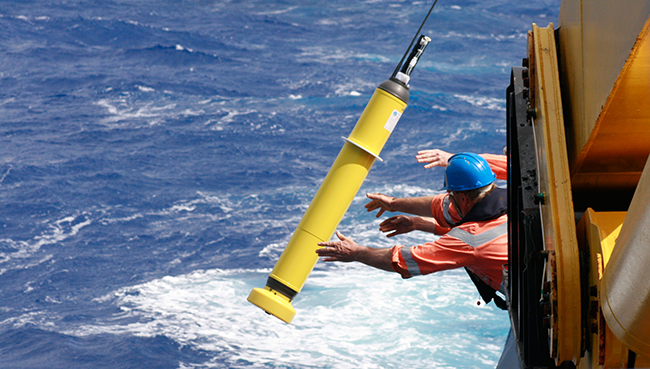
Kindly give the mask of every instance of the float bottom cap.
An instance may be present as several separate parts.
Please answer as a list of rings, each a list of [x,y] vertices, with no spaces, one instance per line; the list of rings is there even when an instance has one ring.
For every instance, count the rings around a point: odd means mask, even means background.
[[[247,300],[268,313],[275,316],[286,323],[290,324],[294,317],[296,312],[287,297],[277,292],[268,289],[254,288],[249,295]]]

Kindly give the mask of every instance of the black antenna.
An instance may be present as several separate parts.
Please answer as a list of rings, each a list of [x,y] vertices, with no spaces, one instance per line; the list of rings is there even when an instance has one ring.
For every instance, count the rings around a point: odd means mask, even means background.
[[[430,38],[424,35],[421,35],[417,44],[413,47],[409,56],[406,60],[406,63],[402,65],[400,72],[408,76],[410,76],[420,57],[423,53],[426,47],[431,40]]]
[[[421,31],[423,27],[427,21],[434,8],[438,1],[439,0],[435,0],[429,11],[420,26],[416,33],[399,63],[393,73],[391,77],[392,78],[394,78],[400,70],[404,61],[409,53],[409,51],[412,47]]]

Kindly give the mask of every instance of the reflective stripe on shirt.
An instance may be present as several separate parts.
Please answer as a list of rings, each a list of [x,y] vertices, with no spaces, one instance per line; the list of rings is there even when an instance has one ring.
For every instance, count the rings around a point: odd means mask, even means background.
[[[508,223],[506,222],[490,230],[483,232],[479,234],[472,234],[464,230],[458,228],[454,228],[447,233],[446,235],[454,237],[467,244],[473,247],[477,247],[484,244],[494,240],[499,237],[503,235],[507,234],[508,227]]]
[[[454,228],[448,232],[445,236],[450,236],[456,238],[462,242],[474,248],[494,240],[506,234],[508,229],[508,222],[506,222],[494,228],[476,235],[470,233],[464,230],[458,228]],[[418,276],[422,275],[419,266],[412,256],[412,247],[402,247],[400,251],[403,260],[406,265],[406,268],[411,276]],[[481,276],[481,278],[488,282],[487,276]]]
[[[402,247],[401,250],[401,254],[404,261],[406,263],[407,269],[411,276],[417,276],[421,275],[421,272],[417,263],[413,258],[411,252],[411,247]]]

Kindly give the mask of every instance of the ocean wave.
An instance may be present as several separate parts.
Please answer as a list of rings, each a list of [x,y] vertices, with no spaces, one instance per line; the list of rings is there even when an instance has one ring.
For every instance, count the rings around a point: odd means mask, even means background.
[[[36,255],[43,246],[56,244],[75,236],[85,227],[89,226],[93,222],[89,217],[87,213],[82,214],[67,216],[47,224],[45,229],[41,233],[30,240],[15,240],[7,238],[0,240],[0,244],[5,251],[0,252],[0,265],[3,267],[0,270],[0,275],[4,274],[7,270],[29,268],[47,261],[53,256],[49,255]]]
[[[283,323],[247,302],[245,298],[252,288],[264,286],[269,269],[201,270],[179,276],[169,276],[136,286],[123,288],[97,299],[98,303],[111,303],[119,306],[121,313],[97,325],[84,324],[63,329],[65,334],[80,336],[106,334],[151,337],[162,335],[171,338],[180,344],[214,353],[214,359],[204,366],[237,368],[270,366],[295,367],[309,363],[311,367],[374,368],[422,367],[433,361],[453,362],[459,351],[458,339],[476,348],[474,355],[485,363],[495,366],[507,331],[507,315],[489,306],[476,306],[478,295],[465,275],[457,271],[405,281],[396,276],[362,266],[334,264],[331,268],[315,271],[293,304],[297,314],[291,326]],[[481,325],[492,334],[482,335]],[[430,345],[420,346],[421,341],[430,341]],[[494,335],[495,329],[503,334]]]
[[[505,101],[503,98],[494,98],[483,96],[477,96],[467,95],[455,94],[454,97],[462,101],[464,101],[474,106],[490,110],[502,111],[506,112]]]
[[[147,61],[147,63],[162,64],[175,67],[219,63],[229,62],[230,58],[225,58],[223,54],[212,54],[195,50],[177,44],[175,45],[158,45],[150,47],[129,49],[125,53],[125,57],[130,58],[140,58]]]
[[[478,294],[462,269],[408,280],[358,264],[318,263],[293,304],[299,314],[289,326],[245,301],[252,288],[262,287],[336,156],[373,90],[389,76],[431,4],[421,1],[366,0],[359,2],[188,1],[184,2],[42,2],[7,2],[0,13],[0,59],[4,93],[0,98],[4,150],[0,170],[0,185],[5,201],[5,228],[0,240],[0,272],[5,300],[0,309],[4,354],[0,365],[17,367],[344,368],[494,367],[508,328],[508,315],[490,305],[477,305]],[[427,196],[440,187],[442,171],[426,171],[412,158],[418,148],[503,147],[503,103],[481,97],[501,96],[509,78],[509,65],[520,63],[526,49],[524,34],[538,14],[555,12],[557,0],[532,2],[440,2],[423,32],[433,38],[413,77],[410,106],[381,154],[385,162],[374,167],[337,229],[361,244],[384,248],[399,244],[414,245],[435,239],[433,235],[413,232],[388,239],[377,229],[382,219],[365,210],[365,192],[381,192],[396,196]]]
[[[301,49],[301,52],[295,56],[300,61],[314,63],[323,63],[328,64],[337,63],[343,60],[350,60],[371,61],[383,63],[390,62],[390,58],[379,54],[361,53],[355,50],[344,49],[340,48],[333,48],[330,46],[309,46]]]
[[[106,109],[109,116],[99,121],[99,123],[114,128],[122,127],[124,123],[131,126],[137,126],[143,123],[148,127],[157,125],[164,121],[170,119],[170,113],[174,113],[177,104],[171,103],[159,106],[152,102],[135,103],[131,104],[125,97],[119,100],[102,99],[95,102],[96,105]],[[135,87],[142,92],[150,92],[154,89],[142,89],[140,85]],[[181,114],[177,111],[175,115]]]
[[[463,39],[482,40],[480,41],[489,40],[502,41],[509,40],[527,38],[527,33],[525,32],[509,34],[480,33],[463,33],[456,31],[450,31],[444,34],[440,34],[437,36],[442,38],[459,39]]]

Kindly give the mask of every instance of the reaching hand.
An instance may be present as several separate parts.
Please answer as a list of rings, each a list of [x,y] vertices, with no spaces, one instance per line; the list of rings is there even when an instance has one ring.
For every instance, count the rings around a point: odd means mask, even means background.
[[[417,229],[416,228],[414,218],[409,216],[403,215],[398,215],[392,217],[385,220],[381,223],[379,228],[381,232],[393,232],[386,235],[389,238],[401,234],[407,233]]]
[[[438,166],[446,167],[449,159],[453,154],[437,149],[431,150],[422,150],[417,152],[416,159],[419,163],[429,163],[424,166],[425,170],[431,168]]]
[[[316,252],[320,257],[326,257],[322,260],[326,262],[333,261],[339,261],[346,262],[357,261],[357,255],[361,247],[356,242],[337,231],[336,234],[340,241],[330,241],[317,243],[319,246],[323,246],[323,248],[317,249]]]
[[[392,212],[393,211],[392,205],[395,199],[394,197],[390,197],[382,194],[376,193],[370,193],[365,195],[372,200],[365,205],[368,212],[373,211],[377,209],[380,209],[376,216],[378,218],[386,211]]]

